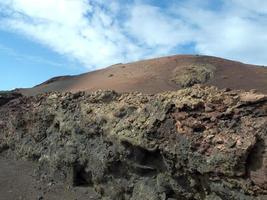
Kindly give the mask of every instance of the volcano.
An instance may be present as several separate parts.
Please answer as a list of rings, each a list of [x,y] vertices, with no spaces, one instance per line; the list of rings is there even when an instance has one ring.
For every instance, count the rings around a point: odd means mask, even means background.
[[[263,66],[250,65],[239,62],[224,59],[216,57],[193,55],[176,55],[174,56],[164,57],[124,64],[122,63],[116,64],[103,69],[73,76],[65,76],[55,77],[47,81],[32,88],[20,89],[18,91],[23,94],[29,96],[41,93],[56,91],[60,92],[95,91],[100,89],[104,90],[109,89],[114,90],[119,93],[136,91],[148,94],[153,94],[165,91],[172,91],[197,84],[201,84],[209,86],[215,86],[221,89],[226,88],[242,90],[249,90],[253,89],[263,93],[267,93],[267,68]]]

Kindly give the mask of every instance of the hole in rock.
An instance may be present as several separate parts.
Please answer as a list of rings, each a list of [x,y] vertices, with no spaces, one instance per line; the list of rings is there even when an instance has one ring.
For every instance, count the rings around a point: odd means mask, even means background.
[[[204,132],[206,128],[204,125],[198,124],[193,127],[193,131],[199,133]]]
[[[253,182],[255,184],[262,188],[267,189],[267,184],[266,165],[265,159],[266,157],[266,147],[265,140],[261,138],[257,138],[257,141],[253,148],[251,150],[247,157],[246,164],[246,172],[248,176]]]
[[[135,146],[127,142],[124,142],[123,144],[129,152],[127,158],[129,166],[132,169],[137,173],[143,175],[153,175],[159,172],[166,171],[166,167],[164,163],[163,158],[159,150],[151,151],[148,150],[144,148],[137,146]]]
[[[90,172],[86,172],[85,167],[81,165],[77,164],[76,164],[73,169],[73,186],[82,186],[86,187],[87,186],[91,186],[92,184],[92,174]]]

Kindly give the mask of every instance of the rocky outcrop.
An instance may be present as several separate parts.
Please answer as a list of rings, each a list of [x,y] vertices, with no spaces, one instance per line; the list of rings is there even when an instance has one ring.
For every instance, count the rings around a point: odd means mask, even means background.
[[[267,100],[265,95],[237,91],[219,90],[213,87],[194,86],[194,87],[182,90],[153,95],[146,95],[139,93],[118,94],[112,91],[102,91],[86,94],[82,92],[73,94],[69,93],[52,93],[31,97],[21,97],[0,106],[0,150],[1,154],[14,155],[20,159],[29,159],[38,163],[40,167],[36,170],[40,179],[62,182],[71,187],[78,187],[82,186],[95,189],[99,195],[99,199],[134,200],[163,200],[186,199],[206,200],[210,199],[267,199],[267,154],[266,150],[267,136]]]
[[[174,70],[174,76],[172,79],[172,81],[179,85],[182,88],[190,87],[196,84],[202,84],[206,83],[215,76],[214,75],[214,74],[216,70],[216,67],[210,64],[197,63],[192,65],[186,66],[186,65],[178,69]]]
[[[18,98],[23,96],[19,93],[15,92],[0,92],[0,106],[1,106],[7,103],[12,100]]]

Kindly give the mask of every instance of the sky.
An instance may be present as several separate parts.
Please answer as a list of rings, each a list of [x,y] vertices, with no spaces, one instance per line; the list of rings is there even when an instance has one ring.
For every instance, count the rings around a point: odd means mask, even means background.
[[[18,0],[0,0],[0,90],[7,90],[24,87],[31,87],[55,76],[78,74],[102,68],[113,64],[130,62],[143,59],[176,54],[199,54],[216,56],[252,64],[267,65],[267,1],[263,0],[145,0]]]

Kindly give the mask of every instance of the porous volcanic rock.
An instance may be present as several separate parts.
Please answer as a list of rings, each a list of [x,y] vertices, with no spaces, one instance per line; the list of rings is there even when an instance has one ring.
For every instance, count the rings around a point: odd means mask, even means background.
[[[151,95],[138,93],[132,93],[118,94],[113,91],[100,91],[89,93],[80,92],[76,93],[49,93],[31,97],[21,97],[10,101],[0,106],[0,153],[15,156],[19,159],[26,159],[36,162],[39,166],[36,172],[41,179],[62,182],[70,187],[78,187],[93,188],[99,195],[99,199],[130,200],[163,200],[186,199],[201,200],[226,199],[247,200],[267,198],[267,154],[266,150],[267,136],[267,99],[265,95],[248,92],[225,90],[219,90],[214,87],[197,86],[172,92]]]
[[[15,92],[1,92],[0,90],[0,106],[1,106],[7,103],[12,100],[17,98],[22,97],[22,94]]]

